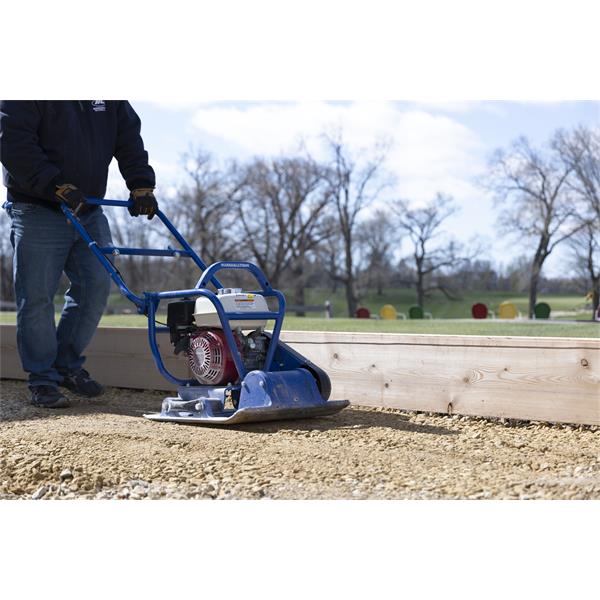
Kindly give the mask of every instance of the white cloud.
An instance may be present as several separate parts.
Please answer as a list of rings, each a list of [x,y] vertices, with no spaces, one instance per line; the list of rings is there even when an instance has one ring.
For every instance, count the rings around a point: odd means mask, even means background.
[[[193,118],[193,124],[200,130],[218,138],[222,138],[232,145],[236,154],[245,155],[271,155],[296,149],[302,137],[311,138],[318,136],[326,125],[337,120],[347,109],[322,102],[306,102],[302,103],[270,103],[252,104],[246,107],[232,106],[209,106],[198,109]]]
[[[303,138],[310,151],[318,157],[324,155],[320,137],[325,130],[341,127],[348,144],[355,149],[372,147],[378,138],[387,138],[393,141],[388,157],[388,166],[398,178],[399,192],[407,191],[420,197],[444,190],[446,183],[452,183],[455,190],[460,191],[462,187],[454,182],[463,181],[462,190],[481,166],[482,143],[472,131],[451,117],[444,115],[435,115],[420,109],[403,110],[391,102],[362,102],[348,103],[303,102],[299,103],[264,103],[245,106],[208,106],[197,109],[193,117],[193,124],[200,132],[200,144],[203,132],[209,139],[216,138],[221,140],[223,150],[240,157],[255,155],[274,155],[297,150]]]
[[[452,118],[442,115],[435,115],[419,110],[398,113],[390,124],[390,134],[395,141],[388,158],[388,164],[397,176],[399,193],[417,201],[422,201],[433,195],[438,191],[454,194],[458,197],[473,194],[473,177],[477,175],[483,166],[484,145],[474,132]]]
[[[203,104],[203,103],[196,100],[187,100],[177,99],[175,100],[166,99],[162,100],[154,101],[150,101],[147,103],[159,109],[176,112],[191,110]]]
[[[462,208],[461,216],[453,220],[452,231],[464,240],[477,232],[493,236],[493,218],[490,201],[486,194],[475,185],[474,178],[484,170],[487,149],[477,134],[449,114],[440,112],[434,113],[414,105],[408,108],[392,102],[369,102],[337,103],[316,101],[292,103],[255,103],[247,105],[206,105],[198,108],[191,119],[198,132],[200,145],[205,139],[209,149],[218,148],[217,152],[225,156],[236,156],[243,159],[253,155],[276,155],[297,150],[302,139],[312,154],[318,158],[324,158],[324,148],[320,137],[324,130],[340,127],[349,146],[357,151],[373,146],[379,137],[391,140],[386,166],[395,179],[394,189],[387,192],[386,196],[405,198],[417,204],[425,203],[441,192],[453,195]]]
[[[480,111],[490,114],[501,116],[505,116],[507,113],[505,106],[498,102],[488,101],[419,101],[414,104],[417,108],[433,112],[438,112],[454,114],[465,114]]]

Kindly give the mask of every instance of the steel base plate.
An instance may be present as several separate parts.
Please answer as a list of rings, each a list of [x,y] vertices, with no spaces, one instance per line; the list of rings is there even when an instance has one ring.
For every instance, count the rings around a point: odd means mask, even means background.
[[[286,408],[254,407],[243,408],[234,412],[229,416],[222,416],[206,417],[179,415],[164,415],[160,413],[145,414],[144,417],[152,421],[174,422],[186,424],[223,425],[233,425],[237,424],[281,420],[311,418],[335,414],[349,405],[349,400],[338,400],[336,401],[328,401],[322,405],[310,407]]]

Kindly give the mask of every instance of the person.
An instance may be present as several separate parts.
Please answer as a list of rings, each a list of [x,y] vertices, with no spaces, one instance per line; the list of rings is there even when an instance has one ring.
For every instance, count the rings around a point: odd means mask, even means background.
[[[11,220],[10,237],[14,252],[13,268],[17,313],[17,345],[23,368],[28,374],[32,404],[46,408],[70,407],[72,401],[59,390],[61,386],[80,396],[93,397],[103,393],[103,388],[83,367],[85,360],[83,352],[93,336],[106,305],[110,289],[110,277],[62,212],[60,206],[63,202],[76,213],[82,224],[101,247],[113,244],[109,224],[100,206],[87,204],[86,198],[102,198],[106,192],[109,165],[114,156],[129,190],[132,204],[128,212],[135,217],[145,214],[150,220],[159,208],[154,194],[155,176],[142,140],[140,119],[128,101],[0,101],[0,161],[3,167],[3,180],[7,190],[7,201],[4,205]],[[54,297],[63,271],[70,281],[59,322],[55,327]]]

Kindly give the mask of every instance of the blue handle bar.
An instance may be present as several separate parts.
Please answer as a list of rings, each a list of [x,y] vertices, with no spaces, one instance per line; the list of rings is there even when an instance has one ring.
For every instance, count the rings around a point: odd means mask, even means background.
[[[95,205],[116,206],[129,207],[133,206],[133,202],[130,200],[116,200],[106,199],[90,198],[86,198],[86,203],[91,205]]]
[[[63,212],[100,261],[122,293],[137,306],[140,313],[145,312],[145,300],[130,291],[118,271],[106,257],[105,254],[118,254],[142,256],[183,256],[191,258],[202,272],[207,271],[207,266],[200,258],[162,211],[157,210],[156,215],[181,246],[183,250],[167,249],[153,249],[110,247],[99,247],[78,219],[66,204],[62,203],[61,208]],[[116,206],[127,208],[133,206],[133,202],[129,200],[118,200],[91,198],[86,198],[86,203],[91,205]],[[210,281],[217,289],[223,287],[220,281],[215,277],[211,277]]]
[[[158,369],[169,380],[180,385],[198,385],[194,380],[183,380],[171,374],[164,365],[156,337],[157,333],[169,331],[168,327],[157,327],[155,322],[156,314],[160,301],[181,298],[193,298],[201,296],[208,298],[214,305],[240,377],[244,377],[247,371],[244,365],[230,326],[230,321],[241,320],[274,320],[275,324],[265,360],[264,371],[270,370],[281,330],[285,311],[285,299],[282,293],[272,288],[260,269],[251,263],[245,262],[217,262],[208,267],[189,245],[162,211],[156,210],[156,215],[181,246],[183,250],[168,249],[164,250],[135,248],[109,247],[99,247],[89,234],[79,219],[63,202],[60,207],[67,218],[87,244],[119,288],[122,294],[135,304],[139,313],[147,315],[149,344]],[[108,254],[167,256],[185,256],[191,258],[203,272],[194,289],[158,292],[145,292],[143,297],[136,295],[128,288],[119,272],[106,256]],[[217,295],[205,288],[210,282],[218,289],[223,287],[215,275],[219,270],[236,269],[249,271],[256,279],[261,287],[261,293],[266,297],[275,297],[278,302],[278,310],[258,313],[226,312]],[[87,203],[91,205],[130,207],[134,204],[129,200],[119,200],[87,198]]]

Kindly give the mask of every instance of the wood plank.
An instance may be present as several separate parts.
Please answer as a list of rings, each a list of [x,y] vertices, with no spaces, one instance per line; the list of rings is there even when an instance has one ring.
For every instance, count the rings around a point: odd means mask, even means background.
[[[85,368],[104,385],[138,389],[174,390],[175,386],[164,378],[157,369],[148,344],[147,330],[140,328],[103,328],[98,329],[85,354],[87,358]],[[16,325],[0,325],[0,378],[27,379],[22,369],[17,349],[16,336]],[[167,335],[158,335],[159,345],[163,351],[163,359],[166,367],[174,374],[183,378],[191,377],[184,356],[175,357]]]
[[[412,346],[434,345],[439,346],[499,347],[538,348],[584,348],[597,349],[600,345],[600,339],[568,337],[535,337],[460,335],[438,334],[373,333],[343,332],[284,331],[281,335],[285,343],[316,344],[341,343],[345,344],[382,346],[387,345],[401,346],[405,345]]]
[[[356,404],[413,410],[600,425],[600,340],[585,338],[555,338],[353,333],[323,332],[283,332],[282,339],[328,372],[332,380],[332,398],[347,398]],[[173,390],[173,386],[157,372],[148,346],[146,330],[137,328],[100,328],[88,349],[86,367],[107,385],[145,389]],[[0,330],[1,357],[0,377],[24,378],[16,351],[15,326],[1,325]],[[185,359],[173,357],[170,345],[165,337],[165,360],[170,369],[182,376],[188,376]]]
[[[365,340],[346,333],[340,338],[317,336],[318,343],[302,332],[286,337],[289,343],[328,372],[332,380],[334,397],[350,397],[355,403],[413,410],[576,423],[600,424],[600,341],[587,339],[543,338],[462,338],[458,336],[413,336],[409,339],[400,334],[395,342],[389,338],[380,343],[373,339]]]

